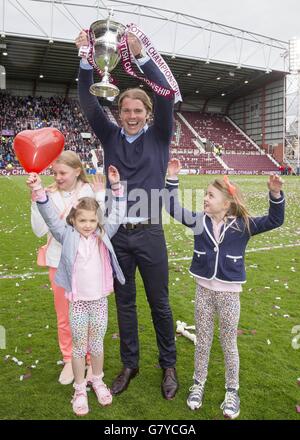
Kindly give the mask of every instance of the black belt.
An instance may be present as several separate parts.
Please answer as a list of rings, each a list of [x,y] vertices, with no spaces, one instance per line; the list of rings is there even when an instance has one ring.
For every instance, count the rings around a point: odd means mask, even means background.
[[[122,224],[122,225],[126,230],[130,230],[143,229],[148,227],[152,225],[151,224],[150,220],[148,221],[141,222],[139,223],[134,223],[136,224],[130,223]]]

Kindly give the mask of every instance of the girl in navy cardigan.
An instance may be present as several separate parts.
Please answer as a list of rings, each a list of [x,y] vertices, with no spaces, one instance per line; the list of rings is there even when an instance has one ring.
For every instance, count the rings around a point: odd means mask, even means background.
[[[281,190],[283,183],[280,177],[276,175],[270,176],[268,182],[270,206],[268,215],[260,217],[251,217],[244,203],[238,187],[230,182],[227,176],[222,179],[215,179],[207,188],[204,199],[204,211],[195,213],[181,207],[178,200],[178,174],[182,166],[177,158],[169,161],[168,176],[166,187],[169,193],[165,200],[166,209],[174,218],[192,229],[194,233],[194,252],[190,272],[196,279],[195,319],[196,337],[194,384],[190,387],[187,405],[193,410],[200,408],[202,404],[214,329],[214,316],[218,315],[220,330],[220,338],[225,360],[226,395],[221,407],[224,417],[233,419],[239,416],[240,410],[240,402],[238,393],[239,385],[239,357],[237,345],[237,331],[240,313],[240,293],[246,278],[244,260],[246,246],[251,236],[274,229],[282,225],[284,220],[284,196]]]

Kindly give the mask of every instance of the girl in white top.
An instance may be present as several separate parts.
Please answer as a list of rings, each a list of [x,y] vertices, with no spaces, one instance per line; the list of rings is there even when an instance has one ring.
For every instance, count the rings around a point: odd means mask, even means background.
[[[46,189],[48,196],[51,200],[61,218],[65,219],[69,213],[73,204],[81,197],[95,197],[103,210],[104,204],[105,190],[99,191],[101,187],[100,176],[94,176],[92,185],[89,183],[82,164],[78,156],[72,151],[64,151],[56,160],[52,165],[55,182]],[[32,229],[36,236],[41,237],[47,234],[48,240],[48,245],[46,251],[46,264],[49,269],[49,277],[54,297],[55,310],[57,316],[58,338],[59,345],[63,358],[64,366],[59,378],[60,383],[66,385],[72,383],[74,378],[71,361],[72,353],[72,340],[69,322],[68,305],[68,301],[63,288],[56,285],[54,280],[61,254],[61,244],[54,239],[49,231],[47,226],[39,212],[35,201],[32,201],[31,212],[31,221]],[[87,374],[87,381],[92,376],[90,367]],[[93,192],[95,188],[98,192]]]

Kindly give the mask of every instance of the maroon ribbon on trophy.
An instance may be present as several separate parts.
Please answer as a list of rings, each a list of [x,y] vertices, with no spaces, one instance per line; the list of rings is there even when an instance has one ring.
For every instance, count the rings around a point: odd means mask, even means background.
[[[146,83],[154,92],[160,96],[163,96],[170,99],[174,97],[175,103],[182,100],[178,84],[167,64],[155,48],[150,40],[134,23],[126,26],[126,30],[118,47],[124,71],[129,75],[134,77]],[[132,62],[133,58],[128,46],[127,35],[129,32],[133,34],[138,38],[150,59],[156,64],[164,76],[170,87],[170,88],[163,87],[144,77],[135,73]],[[94,60],[94,39],[92,34],[89,29],[84,31],[88,34],[89,46],[87,47],[81,47],[79,55],[85,57],[90,65],[93,67],[101,78],[103,77],[104,73],[96,64]],[[116,81],[110,73],[109,80],[112,84],[116,84]]]
[[[89,44],[89,46],[82,47],[80,50],[80,56],[85,57],[90,65],[93,67],[101,79],[102,79],[104,73],[97,65],[94,60],[94,51],[95,53],[94,44],[95,41],[93,35],[90,31],[89,29],[85,29],[86,34],[87,33]],[[116,84],[117,82],[112,76],[110,73],[109,78],[109,82],[113,84]]]
[[[123,67],[126,73],[146,83],[154,92],[160,96],[163,96],[170,99],[174,97],[175,99],[175,103],[182,100],[178,84],[167,64],[155,48],[150,40],[135,24],[132,23],[126,26],[126,31],[119,45],[119,50]],[[152,81],[135,73],[133,69],[132,58],[128,45],[127,38],[127,34],[129,32],[135,35],[139,40],[144,48],[146,53],[158,67],[164,76],[170,87],[170,89],[159,85]]]

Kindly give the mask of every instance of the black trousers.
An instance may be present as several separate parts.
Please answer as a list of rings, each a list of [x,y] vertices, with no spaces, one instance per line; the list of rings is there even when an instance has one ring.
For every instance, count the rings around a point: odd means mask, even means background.
[[[152,318],[155,330],[159,354],[159,363],[162,368],[174,367],[176,362],[176,352],[172,312],[170,308],[168,294],[168,259],[166,245],[162,225],[149,225],[142,229],[126,230],[122,224],[112,241],[117,257],[126,279],[126,285],[122,285],[115,279],[115,295],[117,310],[120,339],[120,354],[124,367],[133,368],[139,367],[138,321],[136,307],[136,290],[135,275],[137,266],[141,275],[149,304],[151,309]]]

